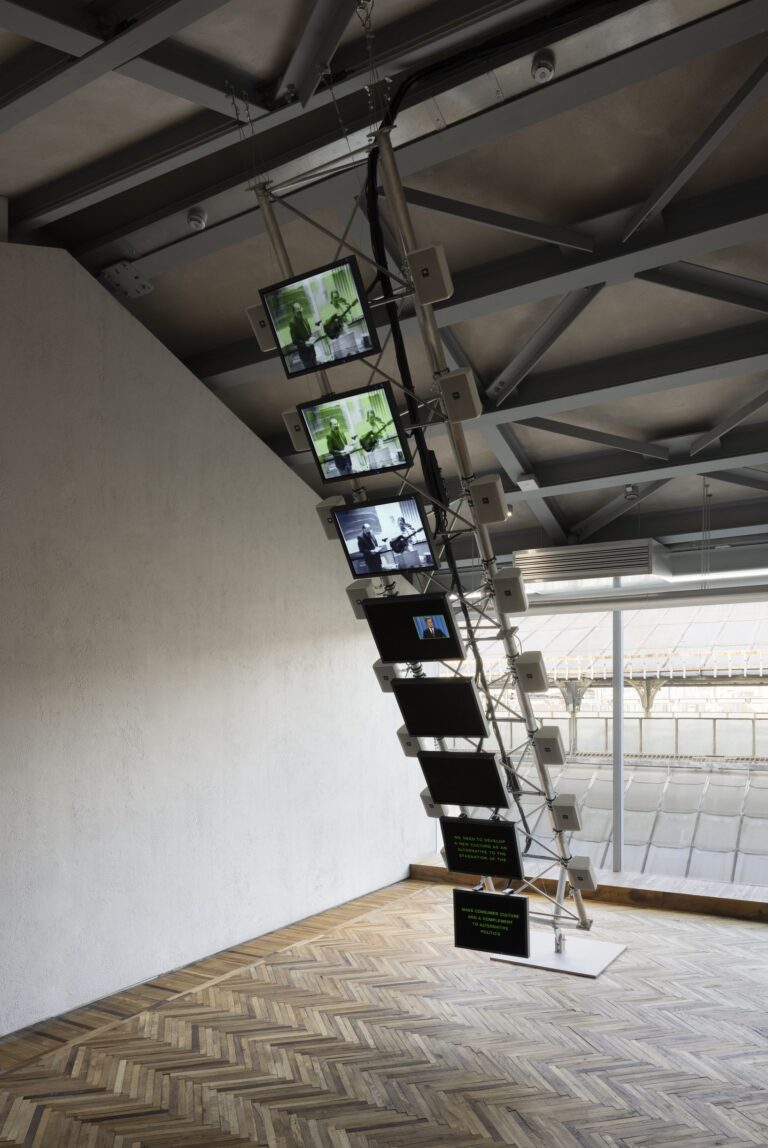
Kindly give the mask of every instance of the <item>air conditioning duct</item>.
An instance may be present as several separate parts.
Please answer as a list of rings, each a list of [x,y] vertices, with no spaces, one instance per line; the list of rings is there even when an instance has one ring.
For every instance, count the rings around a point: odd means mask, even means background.
[[[517,551],[515,555],[515,564],[521,571],[526,582],[565,581],[645,575],[653,575],[663,578],[670,578],[669,553],[666,547],[653,540],[640,540],[564,546]]]

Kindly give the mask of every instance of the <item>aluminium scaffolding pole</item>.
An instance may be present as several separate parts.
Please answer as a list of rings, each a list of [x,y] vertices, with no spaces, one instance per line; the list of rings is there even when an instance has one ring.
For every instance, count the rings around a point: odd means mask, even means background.
[[[375,144],[379,150],[385,196],[399,234],[404,255],[419,248],[391,142],[389,128],[383,128],[376,133]],[[469,492],[469,485],[473,471],[462,423],[449,421],[446,425],[462,486],[474,523],[477,541],[489,589],[492,594],[492,579],[497,570],[496,557],[487,527],[478,521]],[[547,767],[534,751],[533,756],[546,802],[560,865],[554,921],[558,945],[557,929],[564,911],[565,873],[570,856],[562,831],[557,828],[551,806],[555,795]],[[439,378],[449,370],[438,326],[431,305],[420,304],[416,299],[415,306],[422,337],[432,364],[434,378]],[[518,700],[530,744],[538,726],[529,697],[517,682],[516,688]],[[503,615],[499,613],[503,644],[510,663],[513,667],[517,656],[512,632],[503,621]],[[573,888],[572,893],[580,927],[587,929],[591,926],[580,890]]]

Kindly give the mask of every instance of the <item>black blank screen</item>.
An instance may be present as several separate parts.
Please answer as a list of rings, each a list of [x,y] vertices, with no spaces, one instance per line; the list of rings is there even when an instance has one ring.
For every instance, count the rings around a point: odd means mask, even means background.
[[[451,737],[482,738],[488,736],[486,721],[480,707],[477,693],[471,679],[461,677],[416,679],[408,678],[395,678],[391,683],[409,734],[414,737]]]
[[[454,937],[456,947],[510,956],[526,958],[530,956],[529,939],[528,901],[527,897],[455,889],[453,897],[454,903]]]
[[[365,600],[362,605],[381,659],[386,662],[417,662],[462,659],[463,652],[447,596],[442,594],[400,596]],[[428,627],[425,622],[427,618],[432,618],[432,626]]]
[[[512,822],[495,821],[465,818],[441,818],[440,822],[446,854],[447,866],[450,871],[502,877],[515,880],[522,880],[523,874],[515,826]]]
[[[433,801],[439,804],[478,806],[492,808],[508,808],[508,799],[495,757],[489,753],[459,753],[422,751],[417,755]]]

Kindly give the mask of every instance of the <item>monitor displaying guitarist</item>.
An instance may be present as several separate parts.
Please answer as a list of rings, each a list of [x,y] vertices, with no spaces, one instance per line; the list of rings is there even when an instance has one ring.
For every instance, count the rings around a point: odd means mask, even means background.
[[[328,396],[300,404],[297,410],[306,430],[308,441],[324,481],[330,482],[396,470],[408,466],[411,457],[408,441],[401,429],[393,395],[388,383],[376,383],[356,390]]]
[[[379,343],[356,260],[349,258],[261,290],[262,301],[288,376],[292,377],[366,356],[379,350]]]

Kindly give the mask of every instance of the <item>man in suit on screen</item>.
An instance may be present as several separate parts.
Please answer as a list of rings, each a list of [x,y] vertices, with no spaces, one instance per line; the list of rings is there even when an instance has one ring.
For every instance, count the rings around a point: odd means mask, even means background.
[[[373,574],[381,572],[382,566],[382,559],[378,549],[378,542],[370,527],[369,523],[365,522],[362,526],[362,531],[357,540],[359,550],[363,557],[368,572]]]

